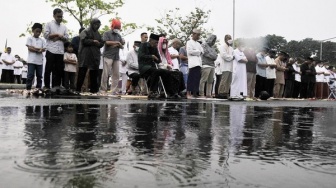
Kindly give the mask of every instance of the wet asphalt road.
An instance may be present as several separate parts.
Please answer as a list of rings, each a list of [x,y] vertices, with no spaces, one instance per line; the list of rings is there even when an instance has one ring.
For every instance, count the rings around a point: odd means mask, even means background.
[[[108,97],[84,96],[74,96],[70,97],[56,96],[50,98],[27,96],[0,91],[0,166],[1,170],[0,175],[1,187],[79,187],[87,188],[94,187],[180,187],[306,187],[334,187],[336,175],[336,101],[258,101],[184,100],[175,101],[167,100],[120,99]]]

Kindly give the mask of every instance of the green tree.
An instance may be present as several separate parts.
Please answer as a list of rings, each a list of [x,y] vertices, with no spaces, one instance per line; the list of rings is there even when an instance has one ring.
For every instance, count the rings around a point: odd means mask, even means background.
[[[206,34],[211,33],[212,29],[208,30],[204,28],[204,24],[207,23],[210,14],[210,10],[205,11],[197,7],[187,15],[181,15],[179,7],[172,10],[168,10],[167,12],[163,14],[161,18],[154,20],[158,23],[156,28],[152,27],[147,27],[148,31],[164,34],[166,34],[167,38],[170,39],[176,38],[180,39],[184,46],[188,40],[191,33],[194,28],[202,30],[202,37],[206,39]]]
[[[275,35],[275,34],[271,35],[266,35],[264,39],[265,43],[265,45],[269,48],[274,50],[279,51],[283,49],[287,43],[287,42],[284,37]]]
[[[88,27],[90,22],[92,18],[99,18],[106,15],[114,15],[115,19],[116,18],[122,19],[117,14],[116,10],[124,5],[124,0],[46,0],[46,2],[50,2],[52,7],[61,9],[75,19],[79,23],[79,28],[84,27]],[[134,23],[123,23],[122,28],[124,35],[130,34],[135,31],[139,27]],[[27,27],[26,33],[30,33],[32,23],[29,23]],[[111,27],[107,26],[101,27],[101,32],[108,30]],[[21,37],[25,36],[25,32],[19,36]],[[65,24],[68,21],[64,20]],[[72,35],[71,33],[70,31],[70,35]]]
[[[115,10],[118,8],[123,6],[124,4],[123,0],[115,0],[106,2],[102,0],[47,0],[45,1],[49,2],[53,4],[51,6],[55,8],[59,8],[68,13],[78,22],[80,27],[87,27],[89,24],[91,19],[95,17],[99,18],[100,17],[104,15],[115,14]]]

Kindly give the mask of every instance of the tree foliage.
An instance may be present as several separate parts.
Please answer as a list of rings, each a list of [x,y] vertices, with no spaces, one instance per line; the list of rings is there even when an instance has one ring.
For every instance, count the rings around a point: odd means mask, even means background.
[[[47,0],[45,1],[49,2],[53,4],[51,6],[55,8],[59,8],[68,13],[74,18],[76,19],[79,24],[80,27],[87,27],[89,24],[91,19],[95,17],[98,18],[104,15],[115,14],[115,10],[120,7],[122,7],[124,3],[123,0],[116,0],[105,2],[107,1],[99,0]]]
[[[204,39],[206,34],[211,32],[212,30],[205,29],[203,25],[208,22],[209,15],[211,11],[209,10],[205,11],[197,7],[187,15],[181,15],[179,7],[172,10],[169,10],[163,14],[161,18],[154,20],[158,23],[156,28],[152,27],[146,27],[149,31],[158,33],[162,34],[166,34],[167,38],[170,39],[176,38],[180,39],[184,46],[186,44],[193,29],[201,29]]]
[[[99,18],[106,15],[113,15],[113,17],[121,19],[116,11],[116,10],[124,5],[124,0],[46,0],[46,2],[50,2],[52,7],[61,9],[75,19],[79,23],[79,28],[84,27],[84,28],[88,27],[92,18]],[[135,31],[139,26],[135,23],[123,23],[122,26],[123,35],[125,36]],[[20,37],[24,37],[26,33],[30,33],[32,23],[29,23],[25,32],[20,35]],[[110,29],[110,26],[105,25],[105,26],[101,27],[100,33],[106,31]],[[68,20],[63,20],[64,24]],[[72,32],[70,30],[70,36],[72,36]],[[77,32],[74,33],[77,34]]]
[[[328,60],[332,65],[336,63],[336,42],[327,41],[322,43],[322,57],[319,56],[321,51],[320,47],[321,45],[321,41],[315,40],[311,38],[307,38],[299,41],[293,40],[287,42],[283,36],[272,35],[268,35],[263,37],[253,38],[240,38],[235,41],[243,41],[247,46],[252,47],[256,49],[260,49],[263,47],[267,47],[274,50],[278,52],[281,50],[288,52],[291,57],[299,57],[303,58],[313,56],[318,59]]]

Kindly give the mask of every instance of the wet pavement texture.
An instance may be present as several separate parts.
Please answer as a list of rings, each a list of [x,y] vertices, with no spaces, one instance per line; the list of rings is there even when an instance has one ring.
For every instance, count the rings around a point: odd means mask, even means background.
[[[255,105],[256,103],[235,102],[227,103],[216,101],[187,100],[181,101],[164,101],[126,100],[88,97],[84,98],[34,98],[0,92],[0,169],[0,187],[32,187],[36,188],[55,187],[105,187],[263,187],[335,187],[336,169],[336,109],[332,106],[319,106],[309,102],[290,105],[279,105],[266,102]]]

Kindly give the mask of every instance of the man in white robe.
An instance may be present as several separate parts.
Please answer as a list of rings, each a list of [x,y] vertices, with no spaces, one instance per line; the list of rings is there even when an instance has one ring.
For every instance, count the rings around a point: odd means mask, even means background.
[[[239,45],[238,43],[238,48],[234,50],[234,58],[235,56],[233,63],[232,79],[231,86],[230,97],[245,96],[247,96],[247,81],[246,68],[246,64],[248,61],[246,57],[243,52],[244,50],[244,46],[240,43]],[[242,92],[242,96],[241,94]]]

